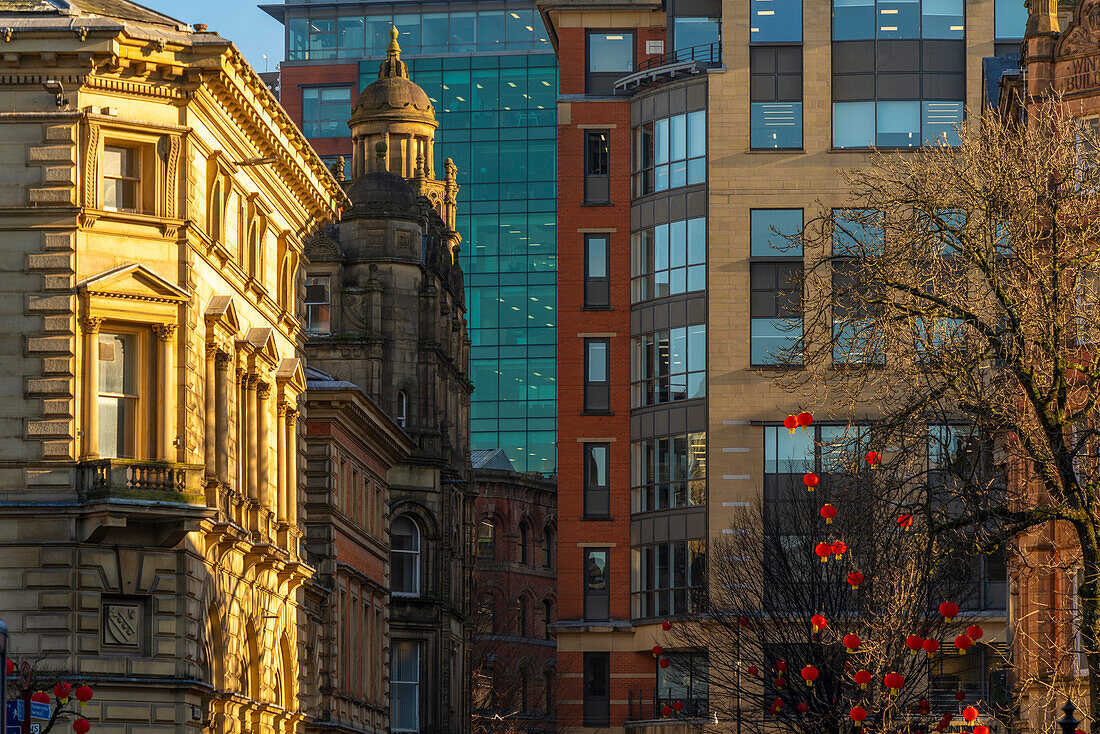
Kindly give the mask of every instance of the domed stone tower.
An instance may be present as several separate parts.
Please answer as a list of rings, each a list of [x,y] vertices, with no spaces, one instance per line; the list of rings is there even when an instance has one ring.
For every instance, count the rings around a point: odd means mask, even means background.
[[[391,29],[386,61],[381,62],[378,78],[361,92],[353,108],[349,123],[353,140],[352,178],[357,179],[375,170],[385,170],[407,179],[416,193],[425,195],[451,230],[455,228],[457,185],[455,181],[456,169],[449,158],[444,163],[444,178],[440,181],[434,168],[434,132],[438,125],[433,105],[424,90],[410,79],[407,64],[400,59],[401,50],[397,41],[398,31],[395,26]],[[374,155],[379,150],[385,153],[381,156]]]

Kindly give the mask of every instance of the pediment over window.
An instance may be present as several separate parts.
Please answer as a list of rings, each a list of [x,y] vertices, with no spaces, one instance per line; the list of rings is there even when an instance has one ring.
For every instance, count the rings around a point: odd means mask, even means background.
[[[306,383],[301,358],[283,358],[280,363],[276,373],[276,378],[283,390],[291,393],[295,395],[305,392],[306,388]]]
[[[276,366],[279,362],[279,356],[275,344],[273,329],[269,327],[252,327],[247,331],[243,340],[250,346],[254,357],[265,362],[272,367]]]
[[[235,307],[231,296],[221,295],[214,295],[210,299],[204,311],[204,317],[209,327],[217,327],[227,336],[233,336],[239,332],[240,326]]]
[[[77,291],[88,296],[165,304],[176,304],[186,302],[190,299],[190,294],[139,263],[131,263],[104,272],[80,282],[77,286]]]

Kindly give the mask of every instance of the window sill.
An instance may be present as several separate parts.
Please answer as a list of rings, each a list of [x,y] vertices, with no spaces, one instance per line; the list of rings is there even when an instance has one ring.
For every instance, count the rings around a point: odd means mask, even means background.
[[[609,207],[614,206],[613,202],[608,201],[606,202],[582,202],[580,206],[587,207]]]
[[[795,370],[800,370],[805,368],[805,364],[751,364],[749,368],[760,370],[788,371]]]
[[[581,307],[581,310],[590,311],[614,311],[616,308],[609,306],[593,306],[585,305]]]
[[[833,147],[828,148],[825,152],[830,153],[862,153],[864,154],[877,151],[895,152],[916,151],[929,147],[934,147],[927,145],[920,146],[895,146]],[[946,146],[953,148],[958,146]]]
[[[583,521],[613,521],[614,517],[610,515],[596,515],[582,514],[581,519]]]
[[[806,152],[805,147],[799,147],[797,148],[750,148],[745,152],[752,154],[802,154]],[[836,150],[851,150],[850,147]]]
[[[580,415],[589,416],[613,416],[615,413],[609,410],[583,410]]]

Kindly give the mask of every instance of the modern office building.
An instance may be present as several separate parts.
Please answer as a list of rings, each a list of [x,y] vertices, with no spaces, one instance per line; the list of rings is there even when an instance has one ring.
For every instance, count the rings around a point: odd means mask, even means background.
[[[842,209],[852,203],[840,170],[868,165],[870,147],[901,148],[954,141],[953,125],[980,106],[983,93],[982,58],[1018,48],[1028,16],[1021,0],[837,0],[804,4],[801,0],[632,0],[595,6],[579,0],[546,0],[538,3],[559,58],[559,328],[558,673],[562,688],[558,720],[586,731],[641,731],[661,717],[661,704],[676,699],[698,716],[707,716],[706,651],[665,649],[678,663],[661,669],[650,649],[664,640],[659,623],[691,609],[706,593],[707,540],[734,532],[732,514],[822,469],[816,445],[844,435],[845,418],[779,389],[773,382],[777,352],[802,337],[786,327],[788,317],[800,315],[802,256],[774,233],[798,232],[819,204]],[[966,610],[986,626],[988,646],[966,657],[936,657],[930,672],[933,694],[961,689],[988,702],[1000,680],[998,654],[1005,641],[1006,588],[1004,564],[988,562],[979,569],[982,590]],[[781,425],[786,414],[813,409],[815,429],[792,436]]]
[[[465,238],[460,262],[466,275],[469,326],[471,379],[475,386],[471,408],[471,446],[475,449],[503,448],[517,471],[555,472],[556,362],[556,59],[532,0],[506,0],[498,2],[315,2],[288,0],[262,8],[286,25],[286,57],[281,66],[281,102],[319,152],[329,163],[351,155],[352,142],[346,122],[358,93],[375,78],[392,26],[399,28],[399,41],[412,76],[429,95],[437,115],[435,170],[442,170],[441,149],[455,161],[462,190],[457,226]]]

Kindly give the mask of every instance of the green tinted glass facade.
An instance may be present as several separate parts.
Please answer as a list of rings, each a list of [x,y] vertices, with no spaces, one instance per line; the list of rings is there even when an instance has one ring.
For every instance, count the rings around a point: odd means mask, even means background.
[[[376,79],[391,20],[398,25],[403,54],[412,78],[432,99],[440,124],[436,134],[436,170],[442,170],[442,158],[451,157],[457,166],[460,190],[457,226],[463,238],[461,262],[465,275],[470,339],[470,376],[475,386],[471,408],[471,448],[503,448],[517,471],[555,473],[556,375],[556,172],[557,63],[533,3],[527,6],[472,12],[453,8],[441,13],[399,12],[401,5],[385,16],[365,15],[360,36],[357,11],[342,10],[332,23],[333,35],[306,31],[318,24],[288,21],[288,47],[290,59],[320,58],[360,58],[360,89]]]

